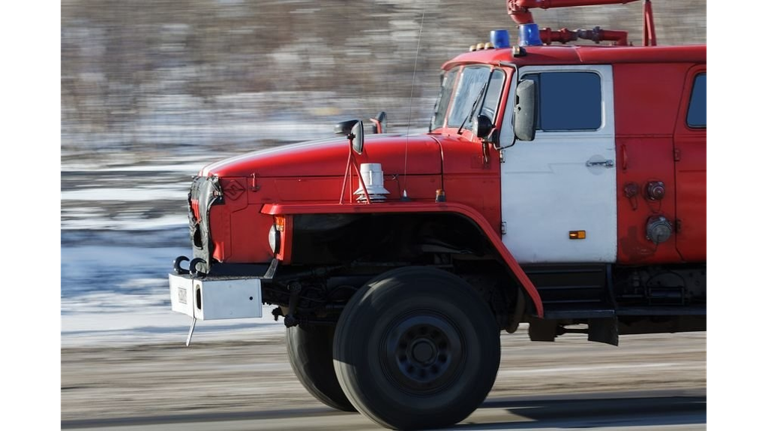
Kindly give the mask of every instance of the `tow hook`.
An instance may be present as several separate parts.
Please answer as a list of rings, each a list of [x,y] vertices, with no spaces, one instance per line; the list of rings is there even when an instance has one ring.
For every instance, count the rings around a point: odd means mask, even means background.
[[[184,269],[180,267],[181,262],[188,261],[190,259],[185,256],[179,256],[174,260],[173,264],[173,268],[174,272],[178,275],[182,275],[189,274],[190,271],[188,269]]]
[[[206,272],[200,271],[197,270],[197,266],[200,262],[205,264],[207,262],[203,259],[199,258],[194,258],[190,263],[189,268],[189,272],[193,277],[200,278],[204,278],[207,274]]]

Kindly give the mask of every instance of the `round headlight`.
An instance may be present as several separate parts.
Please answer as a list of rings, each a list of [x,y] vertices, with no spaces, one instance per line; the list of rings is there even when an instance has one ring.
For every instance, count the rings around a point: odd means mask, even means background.
[[[268,239],[269,245],[272,251],[276,254],[279,249],[280,238],[280,234],[277,230],[276,226],[274,225],[269,229]]]

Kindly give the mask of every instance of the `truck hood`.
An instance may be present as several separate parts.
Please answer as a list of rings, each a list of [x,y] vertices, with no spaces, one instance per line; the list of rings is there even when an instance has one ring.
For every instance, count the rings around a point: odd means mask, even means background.
[[[200,176],[237,177],[249,176],[255,173],[259,177],[292,177],[343,176],[349,155],[349,142],[344,137],[324,140],[310,141],[260,150],[237,156],[207,165],[200,172]],[[387,174],[404,174],[406,155],[405,151],[407,146],[407,174],[441,174],[441,148],[438,140],[428,135],[417,135],[407,136],[396,134],[387,135],[371,135],[365,137],[364,151],[362,155],[355,154],[358,163],[381,163],[383,171]]]

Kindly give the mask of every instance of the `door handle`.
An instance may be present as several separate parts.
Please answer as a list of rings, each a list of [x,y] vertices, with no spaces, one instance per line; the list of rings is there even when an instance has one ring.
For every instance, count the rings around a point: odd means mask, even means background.
[[[587,167],[598,166],[603,166],[607,168],[613,167],[614,165],[614,161],[612,160],[605,160],[603,161],[587,161],[586,164]]]
[[[622,145],[621,147],[622,161],[622,170],[626,171],[627,170],[628,162],[628,157],[626,145]]]

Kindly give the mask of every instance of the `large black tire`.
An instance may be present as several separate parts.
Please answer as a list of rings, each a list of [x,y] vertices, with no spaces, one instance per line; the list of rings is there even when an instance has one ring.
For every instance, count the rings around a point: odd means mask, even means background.
[[[449,273],[431,268],[411,267],[390,271],[369,282],[354,295],[341,314],[334,339],[333,354],[336,374],[347,397],[358,410],[382,426],[397,429],[418,429],[450,426],[466,418],[481,404],[494,384],[500,361],[499,329],[490,308],[467,282]]]
[[[346,411],[356,411],[353,406],[346,397],[339,384],[334,371],[332,355],[332,349],[335,326],[308,326],[296,326],[286,329],[286,342],[290,364],[299,380],[309,393],[323,403],[335,409]]]

